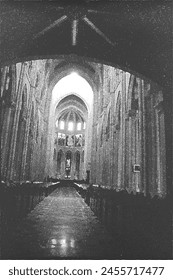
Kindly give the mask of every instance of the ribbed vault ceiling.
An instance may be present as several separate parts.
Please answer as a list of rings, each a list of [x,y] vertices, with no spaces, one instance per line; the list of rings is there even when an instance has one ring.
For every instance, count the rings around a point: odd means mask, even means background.
[[[64,98],[59,102],[58,107],[64,104],[65,103],[73,102],[76,103],[80,103],[87,111],[87,108],[85,104],[79,97],[74,94],[70,94],[72,95],[69,95]]]
[[[55,116],[59,118],[59,116],[63,116],[61,115],[66,113],[64,112],[69,112],[69,109],[77,113],[75,114],[79,114],[82,115],[86,120],[88,113],[87,108],[85,104],[82,99],[73,94],[71,94],[62,99],[58,104],[55,111]]]

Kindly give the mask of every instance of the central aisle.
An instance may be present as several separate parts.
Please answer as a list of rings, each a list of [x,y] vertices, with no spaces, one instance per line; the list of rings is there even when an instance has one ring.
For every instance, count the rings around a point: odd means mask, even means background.
[[[99,259],[109,259],[116,258],[116,251],[113,244],[113,240],[106,230],[101,224],[97,218],[81,197],[73,187],[61,187],[59,186],[52,194],[44,199],[22,222],[16,229],[14,233],[10,251],[9,252],[8,258],[17,259]]]

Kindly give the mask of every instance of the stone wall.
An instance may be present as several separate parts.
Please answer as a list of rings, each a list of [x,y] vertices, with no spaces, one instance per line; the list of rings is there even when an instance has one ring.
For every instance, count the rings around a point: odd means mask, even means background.
[[[39,61],[33,61],[21,63],[7,67],[1,68],[1,86],[2,108],[1,117],[2,115],[2,125],[1,138],[2,150],[1,175],[3,180],[23,181],[30,180],[39,180],[43,178],[44,174],[45,163],[44,158],[45,158],[47,121],[44,116],[45,110],[45,98],[43,98],[45,89],[44,89],[46,82],[46,72],[45,70],[46,60],[41,60]]]
[[[102,81],[100,84],[100,92],[95,103],[95,108],[92,151],[91,176],[91,183],[96,184],[117,190],[117,191],[126,189],[130,193],[142,192],[146,195],[148,193],[152,196],[156,195],[163,196],[166,194],[166,175],[165,152],[165,130],[163,106],[163,98],[161,89],[155,84],[144,80],[136,76],[110,66],[100,65],[100,70],[102,74]]]

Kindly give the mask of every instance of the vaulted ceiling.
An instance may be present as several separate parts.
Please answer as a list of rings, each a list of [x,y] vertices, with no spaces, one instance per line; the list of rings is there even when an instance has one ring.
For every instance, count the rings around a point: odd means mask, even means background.
[[[61,55],[74,54],[88,58],[92,60],[102,62],[113,65],[119,66],[123,69],[137,72],[165,86],[171,84],[172,58],[172,1],[132,1],[125,1],[108,0],[103,2],[98,0],[62,1],[47,1],[5,1],[0,3],[0,15],[1,21],[0,26],[1,30],[0,37],[0,61],[1,65],[11,62],[15,62],[25,60],[51,57],[52,58]]]
[[[65,97],[59,102],[56,108],[55,113],[55,118],[62,116],[62,111],[63,113],[63,115],[67,112],[71,111],[69,110],[75,111],[77,115],[81,115],[86,120],[88,115],[88,111],[86,105],[81,98],[72,93],[72,94]],[[77,117],[76,118],[77,120]]]

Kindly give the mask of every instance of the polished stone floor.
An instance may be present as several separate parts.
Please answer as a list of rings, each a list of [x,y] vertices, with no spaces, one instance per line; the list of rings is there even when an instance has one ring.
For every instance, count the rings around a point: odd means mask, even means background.
[[[118,258],[115,245],[112,238],[80,196],[75,189],[75,188],[67,186],[68,187],[58,187],[51,195],[47,197],[40,203],[36,207],[15,229],[12,233],[12,237],[6,252],[6,259],[111,259]]]

